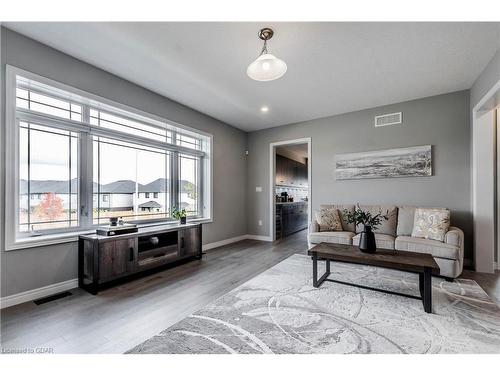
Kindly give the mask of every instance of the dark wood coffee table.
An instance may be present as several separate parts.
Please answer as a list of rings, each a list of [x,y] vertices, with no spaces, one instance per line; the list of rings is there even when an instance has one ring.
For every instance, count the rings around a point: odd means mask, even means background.
[[[333,282],[396,295],[422,300],[425,312],[432,313],[432,275],[439,275],[440,270],[432,255],[428,254],[380,249],[377,249],[376,253],[370,254],[361,252],[358,247],[350,245],[321,243],[308,250],[308,254],[312,256],[313,264],[313,287],[320,287],[324,281]],[[420,274],[419,275],[419,285],[420,297],[366,286],[353,284],[338,280],[329,279],[330,271],[330,261],[350,263],[381,267]],[[318,280],[318,272],[317,268],[318,260],[326,262],[326,271]]]

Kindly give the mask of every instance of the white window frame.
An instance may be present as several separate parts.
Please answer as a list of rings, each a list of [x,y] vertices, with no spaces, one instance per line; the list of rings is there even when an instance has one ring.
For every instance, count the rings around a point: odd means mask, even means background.
[[[149,145],[156,143],[155,147],[159,147],[179,153],[197,154],[201,156],[200,177],[199,215],[188,219],[192,222],[213,222],[212,206],[213,198],[213,135],[190,127],[84,91],[22,69],[10,65],[6,65],[6,179],[5,227],[5,250],[11,250],[20,249],[67,242],[76,241],[79,234],[94,232],[97,225],[92,224],[92,209],[93,205],[92,178],[92,133],[84,133],[92,127],[85,122],[82,109],[82,122],[45,114],[39,116],[49,120],[48,127],[58,124],[65,129],[69,123],[76,128],[72,131],[83,132],[79,144],[79,175],[81,183],[79,190],[80,201],[78,202],[80,214],[79,228],[64,228],[57,232],[34,236],[19,237],[18,233],[19,197],[18,185],[19,177],[19,138],[18,113],[22,112],[23,120],[30,118],[30,112],[16,109],[16,77],[20,76],[64,91],[79,98],[79,102],[89,101],[89,106],[99,104],[147,118],[166,125],[166,130],[204,138],[203,151],[194,150],[176,145],[175,138],[172,143],[167,145],[161,142],[143,140]],[[175,222],[173,219],[138,220],[138,226],[149,226]],[[120,139],[124,141],[141,142],[141,137],[130,135],[123,133]],[[178,195],[176,186],[170,186],[171,206],[174,194]],[[104,137],[111,132],[104,128],[99,130],[99,135]],[[177,157],[170,157],[172,165],[177,161]],[[33,123],[45,125],[37,119]],[[177,185],[168,177],[172,185]],[[174,172],[170,173],[174,176],[179,176]],[[113,131],[115,139],[117,133]]]
[[[17,180],[14,188],[16,199],[15,206],[16,227],[15,232],[17,238],[19,234],[17,226],[19,220],[19,186],[17,183],[19,180],[19,151],[14,156],[14,162],[16,167]],[[79,218],[79,223],[78,227],[74,227],[60,228],[46,231],[46,234],[52,234],[59,233],[63,234],[69,232],[73,232],[77,231],[81,227],[80,218],[80,206],[78,201],[77,204],[76,210]],[[77,167],[77,179],[81,178],[81,157],[82,155],[80,151],[78,154]],[[61,126],[48,126],[51,128],[56,129],[60,129],[66,131],[73,132],[75,131],[68,127],[65,128]],[[20,122],[24,122],[26,120],[19,120],[17,117],[15,120],[16,132],[18,133],[20,125]],[[80,197],[80,182],[78,182],[76,190],[78,193],[78,197]],[[44,195],[40,193],[36,193],[36,199],[40,200]],[[43,121],[37,121],[32,124],[48,125],[43,123]],[[78,146],[80,148],[82,144],[79,133]],[[17,138],[15,143],[18,147],[19,144],[19,138]],[[38,237],[41,235],[37,234],[31,237]],[[26,235],[25,235],[22,237],[30,237]],[[71,202],[71,195],[69,199]]]

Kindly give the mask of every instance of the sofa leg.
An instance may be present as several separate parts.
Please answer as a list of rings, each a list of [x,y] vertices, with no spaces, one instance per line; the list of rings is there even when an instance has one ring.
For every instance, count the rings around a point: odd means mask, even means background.
[[[453,282],[454,280],[454,278],[448,277],[444,277],[445,281],[449,282]]]

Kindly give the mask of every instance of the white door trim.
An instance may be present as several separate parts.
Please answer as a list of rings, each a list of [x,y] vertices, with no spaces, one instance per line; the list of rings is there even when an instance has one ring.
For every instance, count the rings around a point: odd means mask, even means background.
[[[496,230],[497,237],[495,242],[497,255],[497,260],[496,260],[494,269],[498,271],[500,264],[500,219],[499,221],[500,213],[500,184],[498,180],[500,175],[500,108],[496,108],[496,114],[494,114],[496,121],[496,152],[495,187],[495,191],[496,195],[495,204],[496,212],[495,210]]]
[[[500,92],[500,79],[483,97],[472,109],[472,125],[471,129],[472,141],[472,148],[471,152],[472,158],[472,205],[474,228],[476,225],[476,220],[480,213],[478,210],[478,204],[477,200],[479,196],[483,195],[482,186],[479,186],[477,177],[478,161],[475,155],[476,153],[481,147],[479,140],[474,137],[475,130],[478,125],[478,120],[481,115],[485,113],[485,109],[483,107],[488,104],[488,101],[493,100],[496,95]],[[477,253],[476,248],[476,243],[478,240],[474,229],[473,238],[473,251],[474,259],[476,259]],[[474,264],[476,271],[487,272],[491,272],[494,270],[495,266],[492,261],[491,268],[489,266],[484,269],[477,269],[477,264]],[[495,229],[493,224],[490,230],[486,230],[488,237],[495,238]],[[492,171],[495,180],[497,177],[496,170]],[[494,150],[492,150],[492,157],[494,157]],[[500,252],[500,250],[494,249],[493,251]],[[488,110],[493,110],[493,108],[489,108]],[[483,229],[483,235],[484,233],[484,227]]]
[[[271,241],[275,241],[275,166],[276,154],[275,150],[277,146],[298,144],[302,144],[306,143],[308,147],[308,165],[307,163],[308,171],[308,226],[311,221],[312,213],[312,167],[311,136],[306,138],[303,138],[281,141],[270,143],[269,162],[270,169],[269,178],[269,184],[270,188],[269,193],[270,214],[269,230]]]

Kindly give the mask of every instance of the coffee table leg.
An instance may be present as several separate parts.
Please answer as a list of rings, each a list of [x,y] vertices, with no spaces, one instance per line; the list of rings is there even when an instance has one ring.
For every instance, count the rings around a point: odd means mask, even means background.
[[[423,293],[421,293],[425,313],[432,313],[432,274],[431,269],[426,267],[424,270],[423,274],[420,274],[419,278],[422,279],[423,277]],[[422,280],[421,282],[418,284],[422,284]]]
[[[318,287],[317,272],[317,254],[314,253],[312,257],[313,265],[313,285],[314,287]]]
[[[330,274],[330,262],[329,260],[325,260],[326,264],[326,271],[318,280],[318,274],[317,265],[318,263],[317,254],[313,254],[312,258],[313,260],[313,286],[315,287],[319,287]]]

